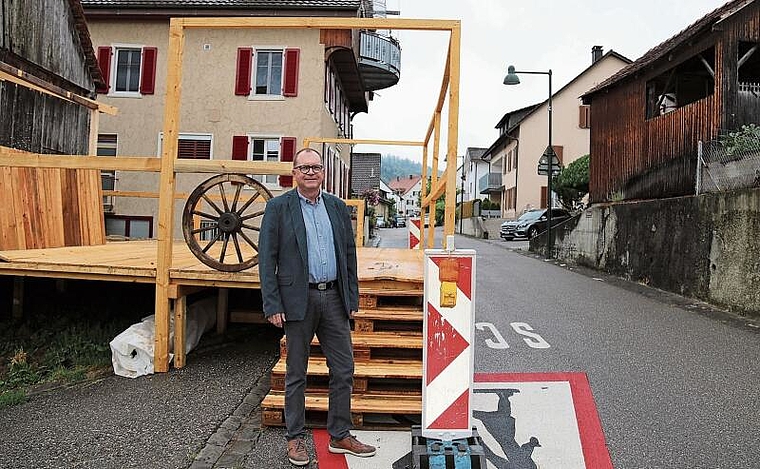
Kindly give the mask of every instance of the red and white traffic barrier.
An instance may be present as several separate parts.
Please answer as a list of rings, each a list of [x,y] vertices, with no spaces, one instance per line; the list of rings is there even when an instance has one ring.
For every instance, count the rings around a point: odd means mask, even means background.
[[[420,218],[410,218],[408,223],[409,237],[409,249],[420,249],[419,245],[420,241],[420,228],[421,224],[420,222]]]
[[[422,436],[449,441],[472,436],[472,412],[471,405],[474,364],[474,349],[473,345],[474,325],[473,297],[475,282],[475,250],[437,250],[427,249],[425,253],[424,284],[424,299],[425,311],[423,331],[424,342],[423,355],[423,385]],[[453,236],[450,236],[446,246],[453,246]]]

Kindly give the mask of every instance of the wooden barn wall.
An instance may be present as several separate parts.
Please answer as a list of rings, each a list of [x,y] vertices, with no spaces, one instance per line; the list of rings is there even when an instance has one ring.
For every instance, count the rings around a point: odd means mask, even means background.
[[[738,72],[737,68],[738,56],[738,46],[740,41],[749,41],[760,42],[760,5],[752,4],[725,22],[721,27],[726,54],[724,56],[724,71],[726,79],[722,81],[726,108],[723,117],[723,123],[722,132],[732,131],[747,123],[760,123],[760,97],[750,92],[738,92]]]
[[[699,140],[709,140],[716,137],[721,126],[721,67],[716,67],[715,88],[712,95],[664,115],[646,120],[646,81],[672,67],[674,62],[670,63],[594,95],[592,101],[590,155],[590,202],[600,202],[613,200],[650,199],[680,196],[694,193],[697,145]],[[706,46],[704,41],[679,56],[683,59],[693,56],[694,51],[701,50]],[[715,46],[716,64],[723,63],[723,50],[719,41]]]
[[[3,0],[4,9],[0,7],[0,60],[22,69],[58,86],[75,91],[94,90],[95,86],[87,66],[69,1],[65,0]],[[73,90],[71,84],[75,85],[83,90]]]

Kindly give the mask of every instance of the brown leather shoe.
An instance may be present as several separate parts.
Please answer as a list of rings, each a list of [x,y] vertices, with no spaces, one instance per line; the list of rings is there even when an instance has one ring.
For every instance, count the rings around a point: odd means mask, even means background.
[[[330,438],[329,449],[330,453],[345,454],[349,454],[360,457],[367,457],[374,456],[376,452],[376,448],[372,446],[362,443],[350,434],[348,437],[341,439]]]
[[[288,452],[287,450],[288,459],[293,465],[300,466],[304,466],[310,464],[310,458],[308,454],[305,442],[303,438],[298,437],[288,441]]]

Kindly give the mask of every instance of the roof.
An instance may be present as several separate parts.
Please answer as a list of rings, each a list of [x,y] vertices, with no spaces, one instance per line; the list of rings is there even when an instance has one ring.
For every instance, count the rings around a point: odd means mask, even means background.
[[[668,54],[675,49],[683,45],[688,45],[695,36],[711,31],[715,23],[725,20],[756,0],[733,0],[718,8],[695,22],[669,39],[652,48],[637,60],[622,69],[584,94],[584,98],[601,91],[651,65]]]
[[[407,177],[403,177],[397,176],[397,179],[393,179],[388,182],[388,186],[396,192],[400,192],[403,196],[405,194],[419,182],[423,178],[419,175],[410,175]]]
[[[295,9],[306,8],[341,9],[349,9],[358,10],[361,4],[361,0],[82,0],[82,4],[89,8],[98,7],[140,8],[145,7],[174,8],[212,8],[216,9],[227,8],[269,8],[286,9],[291,8]]]
[[[97,62],[85,16],[80,0],[69,0],[70,8],[72,12],[76,27],[77,32],[82,50],[84,54],[85,63],[88,68],[90,75],[95,83],[96,87],[105,85],[103,76]]]

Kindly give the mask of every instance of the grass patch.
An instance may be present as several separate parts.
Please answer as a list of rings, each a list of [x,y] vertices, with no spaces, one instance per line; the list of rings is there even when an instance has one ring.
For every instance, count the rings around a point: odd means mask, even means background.
[[[74,383],[111,371],[111,354],[109,343],[114,337],[146,314],[146,306],[152,303],[151,292],[137,291],[122,287],[117,289],[89,282],[67,284],[65,291],[58,291],[56,283],[28,282],[25,286],[24,316],[20,321],[0,317],[0,407],[24,402],[30,394],[45,388]]]
[[[26,402],[26,393],[22,390],[13,390],[15,391],[0,392],[0,409],[4,407],[17,405]]]

